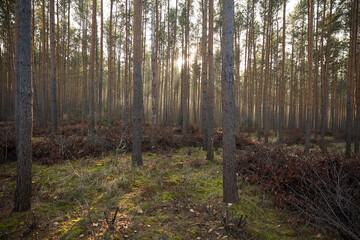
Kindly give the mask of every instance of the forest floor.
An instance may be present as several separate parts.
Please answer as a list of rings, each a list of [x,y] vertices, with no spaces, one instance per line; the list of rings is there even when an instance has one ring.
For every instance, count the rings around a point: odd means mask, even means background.
[[[205,161],[206,153],[198,148],[188,147],[162,154],[149,153],[143,154],[144,166],[138,169],[131,169],[131,156],[127,154],[68,161],[50,166],[33,164],[33,187],[32,210],[24,213],[11,213],[12,197],[14,191],[16,166],[14,162],[2,165],[0,176],[1,200],[0,239],[134,239],[234,239],[232,235],[225,230],[220,220],[227,210],[238,216],[247,216],[245,227],[237,232],[241,239],[328,239],[321,234],[301,224],[291,225],[288,220],[289,210],[278,208],[275,200],[256,185],[240,181],[239,195],[241,200],[238,205],[227,205],[222,202],[222,157],[221,150],[216,151],[214,161]],[[205,209],[210,206],[211,213]]]
[[[16,165],[14,151],[13,129],[11,125],[0,124],[0,130],[6,138],[1,138],[0,145],[0,239],[247,239],[332,239],[322,230],[309,227],[308,222],[290,208],[288,202],[299,199],[281,185],[285,182],[279,175],[296,183],[301,182],[304,166],[296,166],[285,170],[281,167],[287,166],[283,161],[297,162],[293,155],[303,159],[303,133],[288,132],[283,144],[278,144],[275,137],[270,138],[270,144],[258,144],[254,134],[247,136],[236,136],[240,204],[230,205],[222,203],[222,164],[221,131],[217,130],[214,137],[215,157],[214,161],[206,161],[206,153],[200,149],[201,135],[196,127],[190,127],[187,134],[183,135],[178,129],[174,129],[173,134],[162,130],[157,133],[157,144],[154,148],[150,143],[151,132],[145,127],[143,131],[143,154],[144,166],[138,169],[131,168],[130,137],[125,126],[116,125],[111,129],[104,128],[101,135],[94,138],[88,138],[86,124],[77,124],[63,127],[58,136],[51,136],[48,129],[35,128],[33,136],[32,201],[32,210],[24,213],[12,213],[16,176]],[[335,154],[343,149],[342,140],[338,137],[326,136],[328,151]],[[322,150],[314,140],[311,148],[315,158],[323,158]],[[241,226],[236,228],[231,220],[239,220]],[[266,164],[260,159],[268,159]],[[269,165],[269,161],[278,165]]]

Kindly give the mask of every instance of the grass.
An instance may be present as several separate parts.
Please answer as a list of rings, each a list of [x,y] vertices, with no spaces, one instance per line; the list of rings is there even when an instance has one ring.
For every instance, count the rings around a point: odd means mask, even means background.
[[[21,238],[40,239],[158,239],[207,239],[233,238],[224,229],[219,221],[206,213],[204,206],[212,205],[215,213],[219,215],[228,209],[232,212],[248,216],[245,235],[250,239],[326,239],[305,226],[293,226],[288,222],[289,212],[285,209],[279,209],[270,196],[262,192],[259,186],[241,182],[239,192],[241,202],[237,205],[227,205],[222,202],[222,167],[221,150],[216,152],[214,161],[205,161],[206,153],[197,148],[185,148],[164,154],[143,153],[144,167],[132,170],[130,155],[110,156],[94,159],[81,159],[51,166],[33,164],[33,187],[32,210],[24,213],[11,213],[13,192],[15,187],[15,175],[16,165],[12,163],[2,166],[0,173],[0,200],[2,204],[0,219],[0,238],[17,239]],[[31,218],[33,214],[41,217],[36,229],[29,233],[27,226],[32,222]],[[117,206],[119,210],[113,223]]]

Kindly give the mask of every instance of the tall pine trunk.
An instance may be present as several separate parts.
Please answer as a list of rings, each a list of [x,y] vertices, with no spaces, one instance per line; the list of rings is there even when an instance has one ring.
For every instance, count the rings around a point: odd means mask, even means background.
[[[213,160],[214,158],[213,142],[214,132],[213,127],[214,129],[214,72],[213,49],[213,34],[214,30],[213,29],[214,9],[213,4],[214,6],[213,0],[209,0],[209,24],[208,47],[208,65],[209,73],[207,93],[207,125],[206,123],[207,129],[207,160]]]
[[[133,35],[133,77],[134,89],[133,87],[134,94],[133,117],[132,146],[132,165],[136,167],[143,165],[141,151],[141,133],[143,102],[142,87],[141,64],[141,33],[142,29],[141,25],[142,5],[142,0],[134,0],[134,15],[133,24],[134,28]]]
[[[101,21],[100,46],[100,71],[99,76],[98,101],[98,128],[99,132],[101,130],[102,120],[102,92],[103,74],[103,0],[101,0]]]
[[[314,0],[309,0],[309,4],[308,9],[309,13],[308,18],[308,80],[307,84],[308,84],[307,88],[308,92],[307,97],[307,105],[306,109],[307,113],[306,125],[305,146],[304,151],[305,153],[309,153],[310,143],[311,123],[312,111],[312,97],[311,93],[312,79],[312,73],[313,41],[313,24],[314,4]]]
[[[55,51],[55,30],[54,9],[54,0],[50,0],[50,56],[51,80],[51,111],[52,129],[52,133],[56,133],[58,129],[57,114],[57,99],[56,72]]]
[[[32,126],[32,115],[31,106],[32,102],[31,81],[31,5],[29,0],[17,0],[15,11],[15,19],[17,28],[16,33],[16,38],[15,42],[16,46],[15,51],[15,118],[16,136],[17,170],[14,211],[17,212],[23,212],[29,210],[31,206],[31,162],[32,148],[31,144]]]
[[[353,117],[353,95],[354,75],[356,67],[356,55],[357,23],[358,1],[354,0],[353,2],[351,18],[350,38],[349,51],[348,77],[347,84],[347,90],[346,113],[346,146],[345,155],[350,158],[351,152],[352,131]]]
[[[223,0],[222,19],[222,42],[221,46],[222,50],[222,109],[223,118],[222,116],[223,134],[223,201],[229,203],[238,203],[239,199],[237,185],[235,150],[235,137],[234,108],[234,51],[233,47],[234,37],[234,0]]]
[[[284,118],[285,96],[285,61],[286,57],[285,46],[285,42],[286,22],[286,0],[284,0],[283,3],[283,27],[282,46],[282,67],[281,80],[280,99],[280,107],[279,126],[279,140],[282,141],[283,139]]]
[[[89,87],[90,93],[89,91],[90,102],[89,107],[90,105],[89,112],[90,113],[89,120],[89,132],[90,136],[94,133],[95,117],[95,112],[94,91],[95,71],[95,54],[96,34],[96,29],[97,25],[96,20],[96,0],[93,0],[92,17],[91,43],[90,60],[90,74],[89,72],[90,82]]]

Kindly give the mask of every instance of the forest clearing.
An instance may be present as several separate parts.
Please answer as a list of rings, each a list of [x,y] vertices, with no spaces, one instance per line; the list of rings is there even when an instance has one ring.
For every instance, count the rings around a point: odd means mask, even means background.
[[[360,240],[360,81],[359,0],[76,0],[0,0],[0,239],[268,239],[329,239]]]

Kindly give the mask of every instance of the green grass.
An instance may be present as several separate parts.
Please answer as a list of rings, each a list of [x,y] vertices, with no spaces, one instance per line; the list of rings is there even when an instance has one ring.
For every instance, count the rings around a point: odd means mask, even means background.
[[[228,209],[235,213],[247,215],[246,236],[250,236],[254,239],[315,239],[318,234],[303,226],[292,227],[288,222],[289,211],[285,209],[279,209],[270,196],[262,192],[259,186],[241,182],[239,192],[241,202],[237,205],[229,205],[222,203],[222,162],[221,155],[215,153],[215,160],[210,162],[205,160],[206,153],[197,148],[185,148],[164,154],[157,154],[147,153],[143,154],[144,166],[138,169],[132,169],[130,155],[121,156],[115,165],[116,156],[111,156],[95,159],[83,159],[50,166],[33,165],[33,186],[32,211],[37,216],[41,217],[38,228],[30,234],[28,238],[45,239],[51,238],[58,239],[92,239],[96,237],[107,239],[157,239],[161,237],[168,239],[216,239],[220,237],[231,238],[222,227],[219,221],[208,215],[204,209],[204,205],[212,205],[217,215]],[[32,212],[21,213],[12,213],[4,210],[0,218],[0,237],[6,235],[12,238],[19,238],[27,230],[26,223],[31,222]],[[14,191],[15,164],[7,164],[0,173],[1,180],[4,176],[12,175],[11,180],[6,181],[2,187],[8,188],[6,192],[1,194],[1,198],[9,197]],[[115,221],[111,223],[117,206],[119,209]]]

